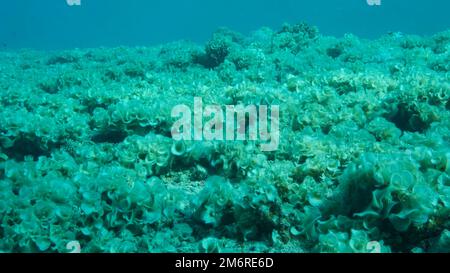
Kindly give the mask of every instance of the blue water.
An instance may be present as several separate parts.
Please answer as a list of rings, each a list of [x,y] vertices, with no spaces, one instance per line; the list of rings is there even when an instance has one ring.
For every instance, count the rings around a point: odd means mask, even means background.
[[[350,32],[362,37],[373,38],[391,31],[398,31],[415,34],[428,35],[447,29],[450,25],[450,0],[381,0],[381,6],[369,6],[365,0],[188,0],[81,0],[81,6],[68,6],[65,0],[15,0],[2,2],[0,10],[0,48],[15,48],[58,49],[67,48],[130,45],[148,45],[183,39],[202,42],[208,39],[213,31],[220,27],[225,26],[245,34],[264,26],[278,28],[284,22],[294,23],[304,21],[319,27],[323,34],[339,36]]]

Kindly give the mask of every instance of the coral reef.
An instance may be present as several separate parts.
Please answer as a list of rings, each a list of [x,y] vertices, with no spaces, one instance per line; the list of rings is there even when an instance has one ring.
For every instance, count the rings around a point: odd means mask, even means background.
[[[340,39],[321,35],[316,28],[303,24],[283,26],[279,32],[264,28],[247,37],[222,28],[203,47],[184,41],[152,47],[81,49],[57,52],[17,51],[0,51],[0,252],[67,252],[66,243],[76,240],[86,252],[371,252],[370,243],[378,242],[381,252],[450,252],[450,31],[428,37],[419,37],[393,33],[371,41],[348,35]],[[194,95],[202,98],[206,104],[280,105],[280,143],[277,151],[261,152],[255,143],[245,141],[174,141],[171,137],[171,108],[178,104],[192,105]]]

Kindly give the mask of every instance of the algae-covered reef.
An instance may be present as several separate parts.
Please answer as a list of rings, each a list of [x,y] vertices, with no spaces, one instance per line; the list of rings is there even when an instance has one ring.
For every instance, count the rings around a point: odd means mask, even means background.
[[[439,33],[429,38],[393,33],[375,40],[366,40],[350,35],[340,38],[322,36],[315,27],[299,24],[283,26],[279,31],[264,28],[247,37],[225,29],[218,30],[204,46],[182,41],[153,47],[81,49],[54,52],[22,51],[0,53],[0,252],[67,252],[67,242],[78,241],[83,252],[369,252],[375,241],[381,252],[450,252],[450,32]],[[280,105],[280,144],[276,151],[264,152],[252,141],[195,141],[175,142],[171,137],[171,108],[178,104],[192,105],[194,97],[201,97],[205,104],[232,105]]]

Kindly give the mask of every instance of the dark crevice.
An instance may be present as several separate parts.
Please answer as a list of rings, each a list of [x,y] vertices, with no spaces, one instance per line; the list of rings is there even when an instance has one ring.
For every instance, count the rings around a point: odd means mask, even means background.
[[[52,57],[47,61],[47,65],[60,65],[65,64],[74,63],[78,62],[78,59],[76,57],[70,56],[54,56],[56,57]]]
[[[135,78],[144,79],[145,77],[145,70],[144,68],[136,67],[129,67],[125,69],[124,70],[124,74],[130,78]]]
[[[43,82],[37,85],[43,91],[50,94],[55,94],[62,90],[62,86],[60,85],[58,81],[46,81],[48,82]]]
[[[114,129],[112,130],[104,130],[95,134],[91,137],[91,140],[96,143],[111,143],[115,144],[123,142],[124,140],[128,135],[125,131],[123,131]]]
[[[15,141],[12,147],[4,149],[6,155],[10,158],[14,159],[18,161],[23,161],[26,156],[32,156],[35,161],[41,156],[49,156],[53,147],[43,148],[47,145],[43,145],[40,139],[31,140],[25,137],[21,137]],[[52,146],[57,146],[56,144]]]
[[[5,172],[4,163],[1,163],[0,161],[0,180],[4,180],[6,178],[5,176]]]
[[[386,118],[395,124],[397,128],[403,131],[412,132],[417,132],[421,133],[425,131],[429,128],[430,124],[422,120],[418,111],[413,107],[403,103],[398,105],[395,113],[390,113],[392,114]]]
[[[328,56],[335,59],[342,55],[344,51],[344,47],[341,45],[339,44],[333,47],[329,48],[328,48],[326,52]]]

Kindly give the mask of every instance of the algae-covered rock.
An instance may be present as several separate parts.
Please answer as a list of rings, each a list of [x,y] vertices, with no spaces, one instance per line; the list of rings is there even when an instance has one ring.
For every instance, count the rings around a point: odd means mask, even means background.
[[[450,31],[424,37],[392,33],[375,40],[363,40],[350,33],[341,38],[323,36],[315,27],[302,23],[282,26],[280,30],[260,29],[247,37],[227,29],[220,29],[203,45],[182,41],[152,47],[83,49],[48,52],[25,50],[16,52],[0,51],[0,252],[67,252],[67,243],[78,241],[83,252],[443,252],[449,252],[450,208]],[[232,105],[279,106],[279,141],[276,151],[264,152],[258,148],[262,140],[173,140],[170,130],[175,121],[171,114],[173,107],[180,104],[193,110],[194,97],[201,97],[204,105]]]

